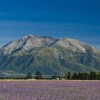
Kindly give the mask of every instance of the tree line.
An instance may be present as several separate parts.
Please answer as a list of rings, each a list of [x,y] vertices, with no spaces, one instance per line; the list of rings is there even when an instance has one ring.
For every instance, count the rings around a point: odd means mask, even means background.
[[[75,73],[77,72],[71,73],[70,71],[66,73],[63,75],[59,75],[55,74],[50,77],[46,77],[46,78],[42,75],[41,71],[36,71],[34,78],[31,72],[27,73],[28,74],[24,77],[4,77],[6,78],[1,77],[0,79],[38,79],[36,80],[43,79],[51,79],[52,80],[53,79],[58,80],[56,79],[61,80],[63,79],[68,80],[100,80],[100,72],[98,72],[92,71],[88,73],[87,72],[83,72]]]
[[[71,80],[69,79],[76,80],[100,80],[100,72],[95,72],[93,71],[89,73],[83,72],[75,73],[71,74],[71,72],[67,72],[69,73],[65,75],[65,79]]]
[[[51,78],[49,78],[49,79],[58,79],[61,80],[61,79],[66,79],[66,80],[100,80],[100,72],[91,71],[90,73],[86,73],[86,72],[79,72],[79,73],[76,73],[76,72],[72,73],[70,71],[66,73],[64,75],[57,75],[57,74],[52,75]],[[31,79],[34,78],[34,79],[46,79],[46,78],[42,77],[42,73],[39,71],[36,72],[35,77],[32,77],[32,74],[30,73],[27,74],[26,79]],[[47,79],[48,79],[48,78]]]

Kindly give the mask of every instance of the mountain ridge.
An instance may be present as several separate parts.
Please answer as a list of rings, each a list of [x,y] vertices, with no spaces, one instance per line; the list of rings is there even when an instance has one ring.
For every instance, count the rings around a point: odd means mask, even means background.
[[[43,74],[55,74],[53,73],[62,74],[66,72],[66,71],[79,72],[83,71],[88,72],[93,70],[98,71],[100,71],[100,51],[93,47],[87,44],[74,39],[65,38],[57,39],[51,37],[45,36],[41,36],[27,35],[19,39],[17,39],[0,48],[0,69],[2,72],[6,72],[10,70],[10,71],[15,72],[21,74],[26,74],[27,72],[31,72],[34,74],[37,70],[41,70]]]

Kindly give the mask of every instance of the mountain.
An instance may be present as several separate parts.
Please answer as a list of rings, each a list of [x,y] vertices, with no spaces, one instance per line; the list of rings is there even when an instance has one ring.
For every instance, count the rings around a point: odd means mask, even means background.
[[[42,74],[48,75],[57,74],[62,74],[68,71],[75,72],[83,72],[96,71],[100,71],[100,51],[93,47],[85,43],[81,42],[77,40],[67,38],[57,39],[51,38],[53,37],[41,36],[27,35],[19,39],[17,39],[0,48],[0,75],[23,75],[29,72],[35,74],[36,71],[39,70],[43,73]]]

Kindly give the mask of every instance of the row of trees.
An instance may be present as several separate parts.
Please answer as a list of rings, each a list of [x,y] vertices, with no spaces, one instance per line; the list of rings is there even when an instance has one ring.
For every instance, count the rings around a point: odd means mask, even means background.
[[[100,72],[95,72],[93,71],[89,73],[83,72],[77,73],[73,73],[69,72],[64,74],[66,75],[60,75],[54,74],[52,77],[51,75],[51,79],[60,79],[73,80],[100,80]],[[40,71],[37,71],[34,78],[37,79],[43,79],[42,74]],[[31,73],[28,73],[26,77],[24,78],[27,79],[32,79],[33,78]]]
[[[95,72],[93,71],[89,73],[83,72],[70,74],[72,73],[68,72],[68,74],[65,74],[65,79],[69,79],[70,81],[70,79],[77,80],[100,80],[100,72]]]
[[[89,73],[83,72],[78,73],[74,73],[68,72],[63,75],[59,75],[55,74],[51,76],[49,75],[45,77],[45,75],[41,75],[43,74],[39,71],[36,71],[35,75],[34,77],[30,71],[26,76],[14,77],[15,76],[7,77],[0,77],[0,79],[57,79],[62,80],[60,79],[73,80],[100,80],[100,72],[95,72],[93,71]]]
[[[42,73],[39,71],[37,71],[35,75],[34,79],[42,79]],[[31,73],[29,72],[25,78],[26,79],[32,79],[33,77]]]
[[[14,76],[5,77],[7,76],[4,77],[2,77],[4,76],[0,77],[0,79],[44,79],[42,77],[42,73],[39,71],[37,71],[35,75],[35,76],[34,78],[31,72],[30,72],[25,76],[17,76],[16,77]]]

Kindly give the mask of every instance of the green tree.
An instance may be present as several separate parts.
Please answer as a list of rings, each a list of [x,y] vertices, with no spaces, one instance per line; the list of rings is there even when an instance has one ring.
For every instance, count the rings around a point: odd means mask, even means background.
[[[28,79],[32,79],[32,74],[29,72],[25,78]]]
[[[36,79],[42,79],[42,73],[40,71],[36,71],[35,78]]]
[[[91,73],[90,71],[89,79],[92,80],[96,80],[97,78],[97,73],[93,71]]]
[[[67,77],[67,79],[70,79],[68,80],[72,79],[72,76],[70,71],[69,71]]]
[[[89,74],[88,73],[84,73],[80,72],[82,73],[78,73],[78,79],[84,80],[88,80],[89,76]]]
[[[100,72],[98,72],[97,77],[98,80],[100,80]]]
[[[73,73],[72,79],[75,80],[78,78],[78,74],[77,73]]]
[[[89,78],[89,73],[83,73],[84,75],[84,80],[88,80]]]

